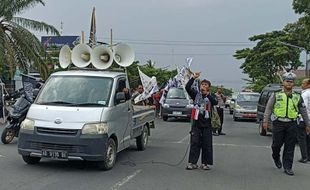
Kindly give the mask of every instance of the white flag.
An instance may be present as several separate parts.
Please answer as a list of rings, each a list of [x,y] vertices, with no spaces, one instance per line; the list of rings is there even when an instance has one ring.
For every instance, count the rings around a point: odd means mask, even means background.
[[[143,88],[144,89],[143,93],[136,97],[134,100],[135,103],[139,102],[148,98],[152,96],[151,95],[159,90],[157,85],[157,81],[155,76],[154,76],[151,78],[146,75],[138,68],[139,74]]]
[[[193,58],[191,57],[187,57],[189,58],[186,58],[187,67],[189,68],[191,65]]]

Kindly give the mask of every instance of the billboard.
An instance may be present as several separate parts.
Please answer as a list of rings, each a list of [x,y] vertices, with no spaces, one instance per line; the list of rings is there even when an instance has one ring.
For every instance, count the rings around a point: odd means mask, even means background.
[[[41,42],[46,50],[54,46],[55,48],[55,46],[59,48],[60,48],[65,45],[69,45],[71,49],[72,48],[76,45],[79,44],[80,40],[80,36],[42,36],[41,38]]]

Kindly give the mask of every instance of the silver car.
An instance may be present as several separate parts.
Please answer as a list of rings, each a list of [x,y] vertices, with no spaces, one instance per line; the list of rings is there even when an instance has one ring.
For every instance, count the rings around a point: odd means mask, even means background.
[[[257,114],[257,106],[260,95],[259,93],[251,92],[243,92],[239,93],[234,104],[233,115],[234,122],[235,121],[241,119],[249,119],[256,120]]]
[[[169,117],[180,118],[185,118],[190,119],[191,117],[191,111],[193,107],[193,106],[192,102],[188,99],[187,99],[185,94],[183,88],[170,88],[168,92],[164,103],[162,107],[162,117],[164,121],[167,121]]]

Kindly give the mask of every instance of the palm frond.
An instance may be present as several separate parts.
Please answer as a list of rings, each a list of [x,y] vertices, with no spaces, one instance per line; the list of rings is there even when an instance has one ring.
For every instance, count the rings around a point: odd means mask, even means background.
[[[60,35],[60,34],[57,29],[53,26],[45,23],[46,22],[41,22],[33,20],[20,17],[14,17],[13,16],[12,21],[19,25],[28,29],[34,30],[36,31],[49,33],[53,34]]]
[[[34,7],[36,4],[41,3],[42,5],[46,5],[45,4],[43,0],[1,0],[0,9],[0,17],[4,17],[7,20],[11,20],[12,17],[17,14],[22,12],[22,11],[31,7]]]
[[[12,46],[15,50],[16,61],[22,61],[19,63],[23,68],[25,70],[29,69],[28,68],[27,64],[33,63],[33,66],[39,70],[42,77],[46,79],[47,73],[47,67],[45,64],[43,59],[44,55],[44,49],[42,45],[38,39],[31,33],[27,30],[20,26],[15,26],[14,29],[10,31],[10,38],[12,45]],[[25,62],[26,59],[26,64]]]

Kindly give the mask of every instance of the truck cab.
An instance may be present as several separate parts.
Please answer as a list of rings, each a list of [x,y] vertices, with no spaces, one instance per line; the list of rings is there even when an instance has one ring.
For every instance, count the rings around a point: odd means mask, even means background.
[[[147,144],[150,128],[154,126],[155,113],[153,109],[146,107],[135,108],[130,102],[129,85],[127,78],[126,73],[110,71],[99,71],[80,70],[76,71],[65,71],[52,74],[39,93],[35,101],[31,106],[28,112],[26,119],[22,122],[21,127],[18,144],[18,151],[22,156],[24,161],[29,164],[34,164],[39,162],[43,158],[61,160],[79,160],[96,161],[100,169],[108,170],[114,166],[116,158],[116,154],[130,146],[130,140],[135,139],[139,150],[144,150]]]

